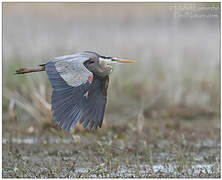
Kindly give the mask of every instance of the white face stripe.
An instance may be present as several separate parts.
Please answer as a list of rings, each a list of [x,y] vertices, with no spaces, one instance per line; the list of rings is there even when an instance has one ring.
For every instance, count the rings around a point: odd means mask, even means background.
[[[99,57],[99,64],[103,63],[105,60],[104,58]]]
[[[111,65],[119,63],[117,61],[113,61],[110,59],[105,59],[101,57],[99,57],[99,64],[102,64]],[[116,59],[118,58],[114,58],[112,59]]]
[[[109,66],[113,64],[113,61],[110,59],[106,59],[99,57],[99,63],[101,67],[102,65],[102,70],[104,68],[107,72],[108,70],[108,74],[110,74],[112,71],[112,66]]]
[[[104,66],[104,68],[108,66],[108,60],[103,58],[99,57],[99,63],[103,68]]]

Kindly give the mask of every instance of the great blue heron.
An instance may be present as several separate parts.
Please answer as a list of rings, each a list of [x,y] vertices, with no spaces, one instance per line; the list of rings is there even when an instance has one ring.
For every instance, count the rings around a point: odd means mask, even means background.
[[[34,72],[45,71],[47,74],[53,89],[51,100],[52,105],[51,109],[53,113],[54,124],[59,126],[61,128],[68,131],[75,126],[78,122],[82,124],[85,129],[89,125],[90,129],[94,128],[95,129],[102,126],[103,119],[107,98],[107,91],[109,80],[109,75],[112,71],[112,67],[111,64],[124,63],[132,63],[136,61],[124,60],[107,56],[102,56],[94,52],[86,51],[80,53],[76,54],[59,57],[57,57],[44,64],[40,64],[41,67],[38,69],[29,69],[23,68],[16,71],[16,74],[22,74]]]

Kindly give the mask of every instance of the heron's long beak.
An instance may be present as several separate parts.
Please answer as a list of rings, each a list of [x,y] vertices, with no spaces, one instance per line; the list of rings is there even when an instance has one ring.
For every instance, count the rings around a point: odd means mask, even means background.
[[[116,58],[112,58],[111,61],[114,63],[134,63],[137,61],[123,59]]]

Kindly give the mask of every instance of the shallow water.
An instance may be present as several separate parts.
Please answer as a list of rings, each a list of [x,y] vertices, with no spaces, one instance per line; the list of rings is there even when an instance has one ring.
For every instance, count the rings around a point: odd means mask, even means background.
[[[7,142],[9,142],[17,144],[36,144],[40,143],[55,144],[69,144],[74,141],[75,141],[76,137],[73,137],[73,139],[71,139],[57,138],[49,137],[47,140],[34,137],[21,138],[17,138],[14,137],[10,138],[3,138],[2,141],[3,144],[7,144]],[[194,146],[194,147],[199,148],[220,148],[220,144],[219,144],[214,141],[210,139],[206,139],[205,141],[201,141],[199,140],[195,141]],[[167,140],[165,143],[165,140],[163,140],[158,143],[158,147],[163,147],[163,145],[161,144],[168,143]]]
[[[35,137],[21,138],[14,138],[14,137],[10,139],[4,138],[3,137],[2,142],[3,144],[7,144],[7,142],[10,142],[16,144],[38,144],[40,143],[47,144],[45,143],[50,144],[69,144],[74,141],[71,139],[67,139],[55,138],[51,138],[50,136],[50,138],[46,140],[44,139],[40,139]]]
[[[181,176],[181,172],[179,173],[175,164],[168,164],[168,167],[164,167],[164,165],[160,164],[153,165],[153,168],[149,165],[140,165],[139,169],[144,169],[142,170],[137,171],[137,167],[136,163],[129,168],[126,167],[128,166],[122,165],[118,167],[116,172],[112,173],[108,173],[107,172],[106,177],[138,177],[138,173],[140,177],[146,177],[150,176],[154,174],[161,174],[163,175],[170,174],[174,176],[186,177],[197,177],[202,173],[212,174],[215,169],[214,164],[200,164],[194,165],[190,168],[192,169],[183,170],[182,173],[183,175]],[[91,168],[78,168],[70,174],[74,177],[78,174],[82,174],[89,173],[89,177],[104,177],[101,175],[97,176],[95,172],[90,174],[91,171],[95,171]],[[217,167],[216,171],[220,171],[219,167]],[[105,172],[106,171],[108,169],[104,168]],[[101,169],[103,165],[102,163],[101,167]]]
[[[219,154],[217,155],[216,151],[220,148],[220,144],[212,140],[208,139],[204,140],[206,141],[196,140],[193,144],[195,149],[199,149],[199,152],[187,152],[193,159],[191,165],[186,162],[182,165],[178,164],[178,159],[175,158],[175,154],[172,152],[161,152],[160,150],[154,151],[152,156],[153,162],[148,164],[144,163],[134,164],[121,163],[121,161],[114,171],[110,171],[104,163],[100,163],[99,165],[90,165],[83,161],[77,167],[66,173],[68,174],[68,177],[77,177],[83,174],[87,177],[169,177],[200,177],[201,173],[205,177],[210,176],[216,172],[220,172]],[[73,152],[73,148],[71,148],[67,145],[73,144],[77,137],[73,137],[73,139],[60,138],[48,137],[47,140],[43,138],[30,137],[22,138],[17,138],[13,137],[11,138],[2,138],[3,145],[11,144],[16,147],[20,145],[28,147],[31,145],[34,146],[34,145],[39,147],[45,144],[48,148],[44,148],[44,154],[47,159],[53,162],[59,156],[57,151],[52,151],[47,149],[53,145],[60,147],[63,143],[68,149],[62,151],[64,154],[61,161],[75,162],[77,155]],[[42,155],[41,151],[33,154],[32,160],[40,161]],[[214,160],[205,160],[211,152],[217,156]],[[28,160],[29,156],[26,151],[23,150],[23,160]],[[165,143],[160,141],[157,145],[161,146]]]
[[[165,174],[170,173],[176,176],[179,174],[177,170],[176,164],[170,163],[169,162],[168,167],[164,167],[164,165],[160,164],[153,165],[153,167],[152,167],[149,165],[142,165],[141,164],[140,169],[145,169],[143,170],[139,170],[139,174],[142,176],[144,176],[148,174],[150,174],[150,170],[153,169],[153,173],[161,173]],[[202,172],[208,171],[206,172],[211,173],[212,173],[212,167],[215,165],[211,164],[199,164],[197,165],[193,165],[190,170],[184,171],[184,175],[186,172],[186,176],[184,177],[191,176],[197,176]],[[127,168],[123,166],[118,168],[119,170],[118,172],[120,176],[124,174],[128,176],[132,176],[135,175],[135,170],[137,166],[138,165],[133,165],[134,169],[127,169]],[[219,166],[218,169],[219,171]]]

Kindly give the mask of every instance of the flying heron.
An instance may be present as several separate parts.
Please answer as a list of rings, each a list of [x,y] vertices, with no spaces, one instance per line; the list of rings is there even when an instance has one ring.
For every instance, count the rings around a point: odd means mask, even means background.
[[[109,80],[109,75],[112,71],[112,64],[127,63],[132,63],[136,61],[134,61],[121,59],[108,56],[102,56],[94,52],[86,51],[76,54],[58,57],[55,58],[46,63],[40,64],[41,67],[37,69],[28,69],[24,68],[17,70],[15,74],[22,74],[42,71],[46,71],[51,84],[53,90],[51,98],[52,107],[51,108],[53,116],[54,124],[58,126],[62,129],[68,131],[75,126],[78,122],[83,125],[84,128],[89,127],[90,129],[95,128],[93,129],[101,128],[107,100],[107,91]]]

